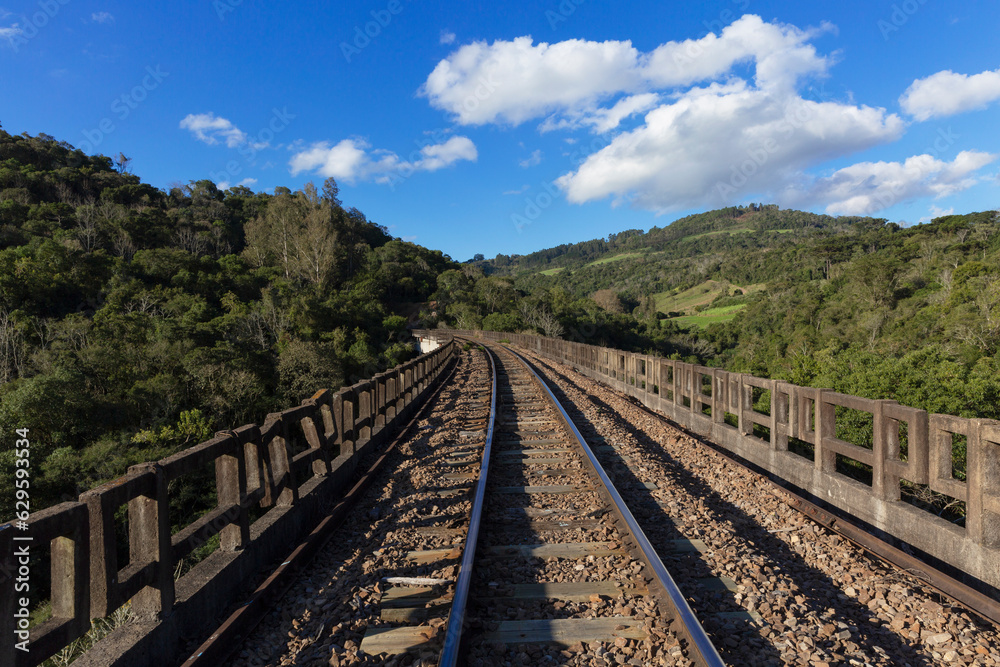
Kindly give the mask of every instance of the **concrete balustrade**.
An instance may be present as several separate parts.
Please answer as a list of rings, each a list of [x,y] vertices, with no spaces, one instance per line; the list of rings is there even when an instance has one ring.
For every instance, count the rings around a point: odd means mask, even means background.
[[[253,577],[280,558],[319,522],[327,508],[347,492],[360,459],[387,442],[391,431],[406,422],[457,352],[449,343],[380,375],[334,392],[322,389],[299,405],[267,416],[262,426],[244,425],[162,460],[130,467],[125,476],[84,493],[79,499],[31,514],[26,532],[8,523],[0,526],[0,666],[34,667],[89,631],[91,619],[107,617],[129,601],[134,620],[105,638],[74,664],[82,666],[175,664],[185,657],[178,653],[191,640],[203,638],[220,614],[230,607]],[[49,554],[52,619],[30,629],[28,652],[16,649],[17,600],[18,548],[30,536],[32,557]],[[172,535],[169,482],[214,467],[217,506]],[[179,561],[219,534],[221,546],[175,582],[174,575]],[[124,507],[128,517],[128,563],[119,563],[119,539],[115,516]],[[256,505],[267,511],[251,524],[250,509]],[[31,571],[33,586],[39,586],[45,573]]]
[[[802,387],[784,382],[585,344],[522,334],[447,330],[414,333],[443,340],[458,335],[508,342],[560,363],[564,363],[630,397],[788,483],[994,588],[1000,588],[1000,421],[933,414],[892,401],[861,398],[819,388]],[[929,489],[965,504],[965,524],[950,522],[901,498],[902,483]],[[850,442],[837,436],[838,412],[870,415],[872,427],[871,444]],[[871,485],[837,471],[838,456],[870,468]],[[967,454],[965,481],[953,475],[953,449],[956,435],[965,438]],[[754,391],[769,393],[767,414],[755,410]],[[727,423],[726,416],[735,417],[735,424]]]

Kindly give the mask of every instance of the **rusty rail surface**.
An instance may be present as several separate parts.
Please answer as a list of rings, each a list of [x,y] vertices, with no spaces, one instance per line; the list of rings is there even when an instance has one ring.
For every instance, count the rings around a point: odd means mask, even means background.
[[[971,577],[966,583],[986,589],[1000,587],[1000,421],[933,414],[888,400],[864,399],[820,388],[812,388],[636,353],[525,334],[442,330],[415,332],[420,337],[449,339],[454,335],[506,341],[568,366],[624,394],[796,488]],[[902,499],[902,484],[925,488],[965,504],[965,524],[954,523]],[[866,415],[871,424],[871,443],[850,443],[837,437],[837,422],[850,413]],[[838,457],[859,463],[871,470],[871,485],[837,472]],[[967,449],[966,480],[953,475],[952,456],[955,439],[964,439]],[[754,409],[761,401],[768,404],[767,413]]]
[[[186,641],[204,634],[207,620],[219,616],[260,569],[280,557],[324,516],[324,508],[348,491],[356,467],[363,457],[386,443],[390,432],[406,422],[456,352],[449,344],[340,391],[321,390],[298,406],[268,415],[263,425],[244,425],[162,460],[132,466],[125,476],[80,495],[79,502],[67,502],[30,515],[26,532],[9,523],[0,525],[0,666],[35,667],[89,631],[92,619],[107,617],[129,601],[134,621],[101,641],[76,662],[80,665],[127,664],[175,664]],[[27,652],[17,648],[15,605],[24,594],[15,590],[19,564],[16,537],[30,539],[32,557],[48,556],[53,618],[31,629]],[[169,482],[214,467],[217,507],[175,533],[171,532]],[[217,534],[220,547],[176,582],[173,575],[180,560]],[[128,563],[118,563],[116,514],[123,506],[127,510]],[[255,504],[267,512],[251,523],[250,510]],[[34,581],[41,582],[46,573],[31,572]]]

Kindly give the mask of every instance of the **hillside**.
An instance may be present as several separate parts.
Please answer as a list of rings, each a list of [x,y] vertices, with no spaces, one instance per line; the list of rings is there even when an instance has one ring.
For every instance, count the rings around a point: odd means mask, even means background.
[[[128,161],[88,155],[46,135],[14,136],[0,131],[0,427],[9,431],[29,424],[35,439],[33,497],[40,507],[122,473],[132,463],[161,457],[227,426],[256,420],[323,387],[338,388],[397,363],[412,353],[405,334],[408,320],[420,319],[421,325],[530,332],[694,361],[874,398],[891,398],[925,410],[1000,419],[1000,235],[995,211],[947,216],[908,229],[881,219],[829,217],[763,205],[706,212],[648,232],[632,231],[516,257],[457,264],[441,253],[395,239],[355,208],[344,208],[335,181],[267,194],[200,181],[162,191],[129,174]],[[0,486],[12,484],[12,451],[0,451]],[[186,510],[197,511],[201,495],[194,489]]]
[[[678,315],[692,315],[691,309],[673,308],[666,301],[669,296],[698,287],[711,277],[738,288],[746,288],[784,277],[790,269],[784,249],[819,243],[824,239],[859,235],[887,224],[884,220],[853,217],[834,217],[793,210],[782,210],[772,205],[752,205],[717,210],[685,217],[665,227],[655,227],[647,232],[629,230],[601,239],[559,246],[522,256],[499,256],[476,264],[488,275],[505,276],[525,288],[543,278],[542,285],[560,287],[579,299],[600,290],[613,289],[634,306],[652,294],[661,312],[680,311]]]
[[[449,322],[511,331],[530,329],[585,342],[663,355],[872,398],[889,398],[931,411],[973,417],[1000,418],[1000,236],[996,211],[944,216],[927,223],[906,228],[879,218],[835,218],[763,205],[698,214],[648,232],[628,231],[602,239],[467,265],[466,272],[482,269],[488,276],[472,283],[464,302],[448,305]],[[487,302],[485,295],[502,295]]]
[[[407,319],[437,290],[437,275],[457,265],[441,253],[395,239],[356,209],[342,206],[335,180],[296,192],[280,187],[272,196],[239,186],[221,192],[212,181],[198,181],[162,192],[129,173],[127,160],[88,155],[49,136],[14,136],[0,130],[0,431],[31,428],[33,508],[39,508],[124,473],[128,465],[165,456],[225,428],[262,419],[269,412],[298,402],[321,387],[337,388],[395,365],[414,353],[405,340]],[[13,439],[7,438],[0,452],[0,487],[13,488]],[[12,495],[0,503],[0,519],[10,514]]]
[[[654,227],[647,232],[628,230],[611,235],[607,238],[562,245],[521,256],[510,257],[501,255],[484,263],[485,270],[503,273],[516,273],[524,271],[552,271],[559,268],[582,268],[655,253],[667,260],[708,253],[721,249],[750,246],[767,247],[784,240],[796,240],[821,232],[836,234],[846,231],[853,225],[871,223],[872,218],[836,217],[792,210],[782,210],[774,205],[759,204],[746,207],[732,207],[688,216],[663,227]]]

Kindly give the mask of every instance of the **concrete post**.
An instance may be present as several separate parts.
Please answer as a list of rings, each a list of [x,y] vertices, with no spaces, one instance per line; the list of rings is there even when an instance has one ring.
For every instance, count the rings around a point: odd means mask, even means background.
[[[175,594],[173,574],[174,570],[169,515],[169,503],[166,478],[160,465],[155,463],[146,463],[129,467],[129,475],[152,475],[151,494],[137,496],[128,502],[129,530],[129,550],[131,563],[141,563],[154,562],[153,583],[139,591],[132,599],[132,612],[139,619],[148,622],[158,620],[169,613],[173,606]]]
[[[993,548],[1000,546],[1000,422],[990,420],[976,419],[967,444],[967,479],[968,491],[966,529],[970,539],[985,546]]]
[[[746,413],[752,406],[752,400],[751,387],[745,384],[743,374],[732,374],[732,380],[736,383],[737,397],[737,404],[738,430],[741,435],[748,435],[752,433],[753,427],[752,422],[746,418]]]
[[[312,471],[315,476],[324,476],[330,472],[329,450],[326,446],[326,438],[322,423],[317,427],[317,418],[322,419],[322,412],[316,401],[308,398],[303,404],[312,406],[311,414],[299,420],[300,427],[310,449],[314,452],[316,457],[312,462]]]
[[[898,433],[895,422],[885,416],[885,408],[889,405],[896,405],[896,401],[886,400],[876,400],[873,412],[873,463],[872,492],[876,498],[886,501],[900,500],[899,478],[893,474],[892,468],[888,462],[895,459],[898,451]]]
[[[215,462],[218,505],[223,507],[236,505],[240,508],[236,523],[226,526],[220,533],[220,549],[227,551],[235,551],[243,548],[250,540],[248,508],[243,501],[247,487],[247,477],[246,464],[238,438],[231,432],[216,435],[228,435],[232,440],[229,446],[230,452],[218,457]]]
[[[332,402],[331,413],[333,424],[333,442],[337,447],[337,456],[345,453],[345,443],[348,442],[345,437],[345,390],[342,389],[333,395]]]
[[[84,635],[90,628],[89,615],[89,583],[88,579],[89,551],[89,526],[86,519],[86,506],[74,502],[71,507],[60,514],[73,522],[70,534],[57,537],[51,542],[51,601],[53,618],[70,620],[69,634],[75,637]]]
[[[716,368],[712,373],[713,382],[712,386],[711,409],[713,422],[720,424],[724,423],[726,410],[725,403],[727,392],[726,384],[728,375],[724,370]]]
[[[823,441],[826,436],[835,436],[836,430],[835,405],[825,402],[825,394],[831,390],[823,389],[814,389],[815,439],[814,446],[815,457],[814,466],[818,471],[830,474],[836,473],[836,452],[826,448]]]
[[[280,413],[273,413],[268,416],[264,426],[262,432],[271,431],[271,422],[277,422],[270,441],[266,443],[270,458],[272,478],[277,485],[283,478],[285,485],[275,502],[276,506],[289,506],[295,504],[298,500],[298,485],[291,464],[292,457],[288,441],[288,426]]]
[[[794,422],[791,406],[795,403],[790,397],[792,385],[778,381],[773,383],[772,392],[772,414],[771,445],[775,451],[787,451],[791,426]]]

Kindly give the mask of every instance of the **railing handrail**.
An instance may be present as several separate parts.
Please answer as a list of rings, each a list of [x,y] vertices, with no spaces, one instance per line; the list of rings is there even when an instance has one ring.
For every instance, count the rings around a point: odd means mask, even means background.
[[[164,459],[130,467],[128,474],[82,494],[77,502],[69,502],[29,515],[27,532],[13,530],[12,521],[0,526],[0,664],[34,667],[89,631],[91,618],[106,617],[130,600],[132,614],[143,621],[177,621],[176,590],[185,585],[185,576],[175,582],[173,576],[178,561],[213,536],[220,534],[220,547],[209,559],[222,552],[221,568],[230,560],[245,557],[252,543],[249,510],[254,504],[283,512],[272,517],[269,510],[257,521],[276,526],[302,498],[327,480],[326,492],[337,493],[361,457],[361,451],[384,441],[389,428],[409,414],[455,353],[455,345],[446,345],[337,392],[322,389],[299,405],[268,415],[262,426],[250,424],[226,431]],[[27,653],[16,648],[15,588],[15,534],[32,536],[33,554],[50,549],[53,619],[31,630]],[[171,535],[169,482],[211,464],[215,466],[217,506]],[[129,565],[118,567],[115,512],[128,505]],[[237,580],[230,588],[235,595],[243,584]],[[302,443],[301,451],[293,450],[292,440]],[[230,600],[216,601],[223,609]]]
[[[993,472],[1000,469],[1000,421],[933,414],[889,400],[871,399],[657,357],[535,335],[478,331],[414,331],[415,335],[427,337],[459,335],[498,340],[505,339],[549,359],[574,366],[584,374],[601,381],[790,484],[992,587],[1000,589],[1000,477]],[[966,503],[965,525],[955,524],[900,498],[903,481]],[[871,446],[838,438],[838,414],[846,411],[869,415],[872,425]],[[837,472],[838,456],[870,466],[872,482],[867,484]],[[965,437],[967,450],[966,480],[955,478],[952,471],[953,437]],[[768,413],[755,410],[752,390],[771,392]],[[813,449],[813,461],[789,448],[792,438]],[[904,427],[907,448],[903,452],[901,432]],[[764,437],[755,426],[769,430]],[[727,424],[727,414],[737,425]]]

